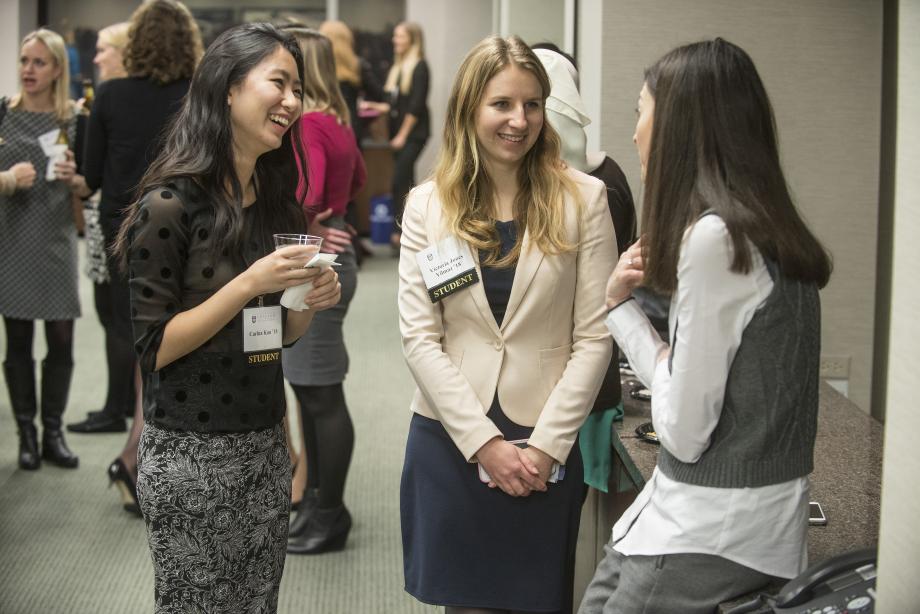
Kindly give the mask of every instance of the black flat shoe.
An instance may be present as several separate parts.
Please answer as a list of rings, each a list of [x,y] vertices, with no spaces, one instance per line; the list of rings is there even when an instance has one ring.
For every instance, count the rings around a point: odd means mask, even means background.
[[[120,458],[116,458],[109,466],[107,472],[110,482],[110,487],[113,485],[117,487],[120,493],[124,510],[134,514],[138,516],[142,516],[137,497],[136,482],[127,469],[124,463]]]
[[[311,515],[303,533],[288,540],[287,550],[288,554],[320,554],[344,549],[352,524],[352,520],[350,514],[344,505],[329,509],[316,508]]]
[[[127,430],[124,417],[118,417],[114,418],[100,413],[91,412],[84,421],[68,425],[66,430],[76,433],[121,433]]]

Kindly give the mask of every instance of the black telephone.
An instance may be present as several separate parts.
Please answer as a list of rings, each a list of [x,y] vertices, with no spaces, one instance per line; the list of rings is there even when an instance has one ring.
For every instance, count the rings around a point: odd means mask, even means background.
[[[866,549],[840,555],[808,568],[798,577],[788,582],[776,596],[773,608],[773,612],[787,614],[809,614],[816,612],[831,614],[866,614],[874,612],[876,567],[876,550]]]

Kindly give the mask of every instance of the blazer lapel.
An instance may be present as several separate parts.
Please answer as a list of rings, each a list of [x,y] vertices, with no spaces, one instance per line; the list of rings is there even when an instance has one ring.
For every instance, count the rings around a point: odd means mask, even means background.
[[[506,311],[501,327],[504,330],[522,301],[524,295],[530,286],[536,273],[544,258],[544,253],[531,242],[529,231],[525,230],[521,253],[518,261]]]
[[[477,274],[481,282],[475,284],[470,288],[471,296],[481,316],[496,337],[500,337],[499,329],[491,310],[485,293],[478,251],[471,248],[469,249],[473,254],[473,258]]]

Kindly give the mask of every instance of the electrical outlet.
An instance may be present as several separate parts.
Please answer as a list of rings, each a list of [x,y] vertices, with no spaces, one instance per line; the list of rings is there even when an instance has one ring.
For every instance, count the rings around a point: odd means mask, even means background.
[[[850,368],[850,356],[836,355],[822,355],[820,359],[820,377],[827,379],[848,379]]]

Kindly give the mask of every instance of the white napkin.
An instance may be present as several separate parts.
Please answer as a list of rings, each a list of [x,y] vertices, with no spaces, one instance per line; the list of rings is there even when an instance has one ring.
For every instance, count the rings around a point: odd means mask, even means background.
[[[45,177],[46,181],[55,181],[57,178],[55,171],[55,163],[66,161],[66,152],[68,148],[67,145],[61,144],[56,144],[51,146],[53,151],[49,154]]]
[[[54,167],[56,162],[62,162],[66,160],[66,155],[67,145],[56,143],[60,133],[60,128],[55,128],[37,137],[43,152],[48,158],[45,177],[46,181],[54,181],[56,178]]]
[[[291,287],[286,289],[283,294],[280,301],[281,305],[293,311],[302,311],[309,308],[304,302],[305,297],[312,290],[313,286],[312,281],[308,281],[300,285]],[[318,253],[306,264],[305,268],[313,267],[326,268],[333,266],[341,266],[335,261],[337,258],[337,254]]]

